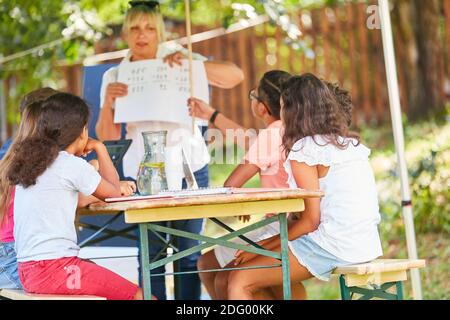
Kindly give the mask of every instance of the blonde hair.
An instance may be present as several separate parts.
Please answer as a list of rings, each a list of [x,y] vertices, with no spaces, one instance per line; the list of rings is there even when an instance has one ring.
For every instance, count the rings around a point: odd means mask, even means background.
[[[144,5],[139,5],[129,9],[126,14],[124,22],[122,28],[122,33],[127,34],[133,26],[135,26],[143,17],[147,18],[149,22],[155,22],[157,33],[158,42],[161,43],[166,41],[166,37],[165,26],[163,18],[160,12],[157,8],[152,9]]]
[[[14,157],[14,148],[25,139],[34,136],[36,133],[36,127],[38,118],[41,112],[41,106],[42,102],[52,95],[59,92],[50,88],[42,88],[29,93],[22,99],[21,106],[21,110],[23,110],[22,118],[18,129],[16,137],[2,160],[0,160],[0,226],[5,222],[7,217],[6,212],[7,211],[11,201],[11,195],[12,187],[8,178],[7,179],[7,174],[12,164],[12,161]]]
[[[19,110],[22,115],[26,107],[36,102],[45,100],[49,97],[57,93],[58,93],[58,91],[49,87],[45,87],[30,92],[24,96],[20,102],[19,109]]]

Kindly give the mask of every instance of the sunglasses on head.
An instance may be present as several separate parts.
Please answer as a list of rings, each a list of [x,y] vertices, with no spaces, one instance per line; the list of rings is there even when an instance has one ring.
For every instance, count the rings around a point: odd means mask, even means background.
[[[140,0],[142,1],[130,1],[129,4],[132,8],[138,6],[143,5],[151,9],[159,9],[159,5],[160,5],[158,1],[144,1]]]

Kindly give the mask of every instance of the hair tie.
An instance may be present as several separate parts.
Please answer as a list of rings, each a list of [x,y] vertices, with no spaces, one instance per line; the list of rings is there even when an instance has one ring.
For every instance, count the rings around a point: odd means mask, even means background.
[[[129,2],[129,4],[132,8],[138,6],[142,5],[147,7],[150,9],[155,10],[153,9],[158,9],[160,4],[159,3],[158,1],[153,1],[137,0],[133,0]]]

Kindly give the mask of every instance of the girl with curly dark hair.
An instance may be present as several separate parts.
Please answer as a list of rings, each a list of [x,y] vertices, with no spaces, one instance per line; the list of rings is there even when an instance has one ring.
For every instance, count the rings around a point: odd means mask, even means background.
[[[100,142],[89,138],[87,126],[89,117],[89,108],[81,98],[67,93],[57,93],[42,102],[40,114],[38,118],[34,135],[25,139],[14,146],[11,164],[7,172],[7,178],[11,185],[16,185],[14,212],[14,232],[20,281],[27,292],[47,294],[90,295],[102,296],[108,299],[142,299],[141,289],[132,283],[116,274],[95,264],[82,260],[78,256],[79,250],[74,222],[79,192],[87,196],[93,195],[99,199],[120,196],[119,179],[105,146]],[[99,172],[79,156],[85,155],[92,151],[96,151],[99,162]]]
[[[304,199],[305,208],[298,220],[289,225],[288,229],[291,281],[300,282],[312,277],[328,281],[334,268],[345,265],[370,261],[382,255],[381,245],[377,226],[380,220],[376,186],[373,173],[368,160],[370,150],[360,143],[358,135],[349,131],[347,114],[337,101],[335,96],[325,83],[310,73],[292,77],[284,84],[281,99],[281,117],[285,127],[283,143],[287,156],[285,166],[290,187],[314,190],[321,189],[325,194],[323,198]],[[282,281],[282,272],[280,268],[268,273],[264,270],[237,270],[230,273],[228,292],[230,299],[252,299],[256,293],[265,288],[280,285]],[[276,259],[256,255],[239,251],[236,256],[236,265],[243,268],[274,264]],[[276,236],[260,243],[265,248],[276,251],[280,249],[280,237]]]
[[[333,93],[343,112],[347,120],[347,123],[349,127],[351,126],[352,122],[353,103],[351,95],[348,91],[340,87],[338,83],[328,82],[329,81],[324,81],[324,82],[327,86]]]

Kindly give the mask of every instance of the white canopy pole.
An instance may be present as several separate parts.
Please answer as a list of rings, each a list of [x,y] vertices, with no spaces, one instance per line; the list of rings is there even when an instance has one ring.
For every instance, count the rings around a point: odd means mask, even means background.
[[[379,6],[379,12],[381,20],[381,27],[387,79],[389,95],[392,124],[398,164],[398,168],[400,175],[402,202],[402,211],[405,227],[408,255],[410,259],[417,259],[417,252],[413,216],[408,176],[407,168],[405,156],[403,128],[401,114],[401,108],[398,81],[395,56],[389,5],[389,0],[378,0]],[[422,295],[420,274],[418,269],[412,269],[411,273],[413,296],[415,300],[422,300]]]
[[[192,41],[191,23],[190,8],[190,0],[185,0],[185,7],[186,23],[186,27],[188,50],[189,73],[189,84],[190,98],[194,97],[193,71],[193,64]],[[192,116],[192,133],[195,134],[195,118],[196,117]]]

